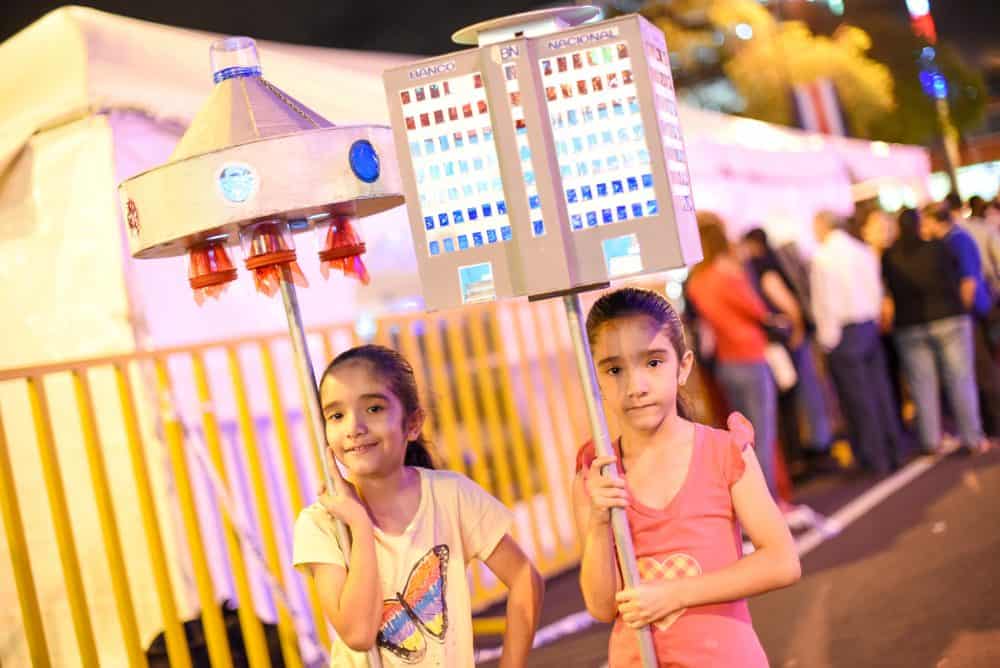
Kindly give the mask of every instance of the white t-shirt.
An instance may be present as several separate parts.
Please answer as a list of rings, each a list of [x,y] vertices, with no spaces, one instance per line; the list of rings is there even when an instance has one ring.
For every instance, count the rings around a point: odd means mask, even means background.
[[[817,342],[827,351],[834,350],[841,341],[843,328],[849,325],[879,320],[882,297],[881,273],[879,259],[870,247],[841,230],[837,229],[830,232],[813,257],[810,275],[810,287]]]
[[[383,620],[377,639],[384,668],[412,665],[465,668],[474,664],[470,594],[466,574],[467,564],[473,559],[487,560],[511,526],[512,518],[509,510],[467,477],[455,472],[416,468],[420,475],[421,493],[418,509],[407,528],[399,535],[388,535],[375,527],[375,554],[384,597]],[[318,502],[302,509],[294,528],[293,565],[308,574],[307,564],[331,563],[344,566],[343,554],[337,542],[334,520]],[[353,651],[337,638],[332,645],[331,665],[339,668],[367,666],[365,653]]]

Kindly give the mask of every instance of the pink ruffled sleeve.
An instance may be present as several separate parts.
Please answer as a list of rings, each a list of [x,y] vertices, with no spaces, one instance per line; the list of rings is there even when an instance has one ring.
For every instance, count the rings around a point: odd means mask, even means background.
[[[746,467],[743,457],[745,450],[754,446],[754,432],[753,427],[749,420],[739,412],[732,412],[727,419],[727,428],[729,432],[729,438],[725,448],[722,467],[724,476],[728,485],[731,486],[741,479]]]

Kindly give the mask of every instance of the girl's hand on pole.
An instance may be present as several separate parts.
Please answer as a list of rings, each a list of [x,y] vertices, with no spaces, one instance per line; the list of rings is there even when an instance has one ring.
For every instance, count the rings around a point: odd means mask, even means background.
[[[606,525],[610,523],[610,510],[617,507],[622,509],[628,505],[628,496],[625,487],[625,480],[620,477],[612,478],[601,475],[602,466],[615,464],[616,456],[602,456],[594,459],[585,476],[585,484],[591,502],[590,515],[591,523],[597,525]]]
[[[616,600],[619,614],[628,626],[635,629],[641,628],[664,618],[683,607],[679,594],[679,583],[666,580],[657,580],[641,583],[634,587],[624,589],[616,594]]]
[[[361,528],[372,529],[372,522],[367,510],[360,500],[353,486],[345,480],[342,486],[343,491],[334,490],[330,492],[324,480],[318,492],[319,501],[326,511],[353,530]],[[326,454],[328,461],[329,470],[336,470],[337,464],[331,447],[327,447]]]

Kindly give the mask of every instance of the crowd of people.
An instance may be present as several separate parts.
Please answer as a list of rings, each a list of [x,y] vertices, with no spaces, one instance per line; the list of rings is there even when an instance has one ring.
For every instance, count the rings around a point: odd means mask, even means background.
[[[987,451],[1000,432],[1000,203],[972,196],[967,203],[951,194],[942,202],[890,215],[878,208],[843,218],[825,210],[815,216],[813,228],[818,245],[808,260],[795,242],[774,246],[763,229],[753,228],[736,241],[729,238],[724,220],[712,212],[700,212],[698,220],[705,260],[693,268],[685,287],[689,324],[707,384],[716,388],[716,414],[738,409],[750,419],[757,433],[758,456],[771,492],[776,494],[781,470],[796,476],[839,469],[829,451],[839,437],[848,440],[857,470],[882,475],[898,469],[914,452],[971,454]]]

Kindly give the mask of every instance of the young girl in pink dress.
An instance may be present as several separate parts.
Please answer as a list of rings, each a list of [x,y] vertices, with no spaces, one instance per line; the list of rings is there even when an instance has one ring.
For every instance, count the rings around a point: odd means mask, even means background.
[[[694,363],[677,313],[663,297],[651,291],[627,288],[603,295],[588,312],[587,329],[605,407],[618,418],[622,435],[614,442],[616,457],[596,457],[592,443],[578,452],[574,496],[575,517],[584,542],[580,582],[587,609],[596,619],[615,622],[609,645],[609,668],[640,665],[636,628],[651,625],[659,666],[748,668],[769,665],[751,622],[746,597],[791,585],[801,576],[795,544],[769,492],[753,449],[753,431],[749,422],[737,412],[729,417],[727,432],[690,421],[678,407],[678,390],[686,381]],[[610,522],[610,508],[625,507],[637,556],[641,584],[624,589],[616,560]],[[756,547],[752,554],[743,556],[740,525]],[[614,481],[600,474],[604,465],[615,465],[621,477]]]

